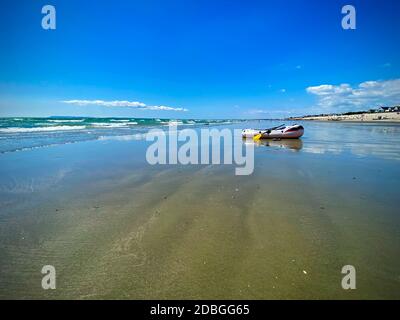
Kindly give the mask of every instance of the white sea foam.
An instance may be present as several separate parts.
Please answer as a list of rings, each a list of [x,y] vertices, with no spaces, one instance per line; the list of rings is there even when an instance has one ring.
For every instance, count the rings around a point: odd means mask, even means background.
[[[184,123],[181,121],[172,120],[165,122],[166,121],[162,122],[160,123],[164,125],[173,126],[181,125]]]
[[[90,124],[94,127],[109,128],[113,128],[124,127],[128,125],[127,123],[92,123]]]
[[[87,127],[85,126],[50,126],[52,127],[47,127],[27,128],[14,127],[12,128],[2,128],[1,127],[0,132],[5,133],[21,133],[36,132],[57,131],[78,130],[84,129]]]
[[[146,138],[146,134],[135,134],[133,135],[114,136],[101,136],[97,139],[99,140],[104,141],[114,140],[112,141],[124,141],[139,140],[143,140]]]
[[[48,122],[62,123],[73,122],[71,123],[78,122],[82,122],[86,119],[78,119],[74,120],[70,119],[66,120],[60,120],[62,119],[58,120],[52,119],[47,121],[50,121]]]
[[[139,123],[135,122],[131,122],[113,123],[98,123],[94,122],[96,123],[92,123],[90,124],[94,127],[109,128],[119,128],[126,127],[130,125],[136,125]]]

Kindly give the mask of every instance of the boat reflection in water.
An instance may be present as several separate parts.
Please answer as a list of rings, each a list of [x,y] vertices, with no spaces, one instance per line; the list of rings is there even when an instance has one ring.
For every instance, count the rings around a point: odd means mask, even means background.
[[[301,139],[261,139],[257,141],[255,141],[252,139],[247,138],[243,138],[243,143],[248,144],[255,144],[255,146],[260,147],[264,146],[266,147],[283,148],[290,149],[296,151],[301,150],[303,147],[303,143]]]

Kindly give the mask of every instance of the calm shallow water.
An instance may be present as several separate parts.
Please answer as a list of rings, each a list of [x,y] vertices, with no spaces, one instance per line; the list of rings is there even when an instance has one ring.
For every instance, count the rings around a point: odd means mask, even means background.
[[[106,135],[103,139],[0,154],[0,298],[224,298],[228,299],[265,298],[289,299],[294,298],[400,298],[400,224],[398,191],[400,178],[400,126],[387,124],[322,123],[305,122],[306,133],[300,141],[272,141],[259,143],[255,149],[255,172],[250,176],[235,176],[233,165],[151,166],[146,163],[145,154],[148,143],[132,133]],[[57,290],[49,292],[40,289],[42,265],[53,264],[57,271]],[[350,292],[341,288],[341,267],[348,264],[355,265],[357,272],[357,289]],[[274,122],[232,124],[226,127],[267,127],[279,124]]]

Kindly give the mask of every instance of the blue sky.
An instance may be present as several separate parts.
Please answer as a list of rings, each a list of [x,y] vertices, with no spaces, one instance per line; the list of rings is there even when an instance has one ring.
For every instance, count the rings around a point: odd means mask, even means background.
[[[400,103],[400,1],[351,0],[343,1],[282,0],[278,1],[151,1],[67,1],[7,0],[1,2],[0,21],[0,116],[40,116],[63,115],[192,118],[272,118],[303,114],[365,109],[381,104]],[[50,3],[56,7],[57,30],[44,30],[41,26],[41,7]],[[341,8],[346,4],[352,4],[356,8],[357,30],[343,30],[341,26]]]

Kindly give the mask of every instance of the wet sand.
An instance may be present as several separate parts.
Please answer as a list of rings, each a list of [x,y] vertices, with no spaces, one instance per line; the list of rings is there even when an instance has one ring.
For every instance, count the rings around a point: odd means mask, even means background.
[[[308,131],[301,143],[262,142],[256,149],[255,173],[250,176],[235,176],[233,167],[228,165],[176,166],[148,166],[143,156],[147,145],[146,141],[94,141],[2,155],[0,159],[2,179],[0,198],[0,298],[115,299],[339,299],[365,298],[370,299],[400,298],[400,218],[398,214],[399,160],[397,127],[350,127],[354,131],[367,130],[378,140],[387,133],[387,145],[362,145],[353,140],[339,146]],[[357,290],[346,291],[341,288],[341,267],[348,264],[355,265],[357,272]],[[41,289],[41,267],[48,264],[54,265],[57,272],[57,290]],[[317,130],[321,123],[308,130]]]

